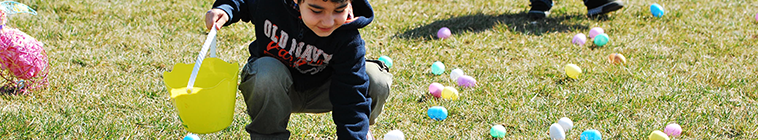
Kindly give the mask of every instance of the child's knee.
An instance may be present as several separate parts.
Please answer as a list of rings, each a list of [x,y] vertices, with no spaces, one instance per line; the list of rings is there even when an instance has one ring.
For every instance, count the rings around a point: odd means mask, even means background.
[[[240,75],[242,79],[238,88],[246,97],[253,94],[261,94],[270,93],[273,91],[279,92],[287,90],[292,83],[291,77],[287,68],[276,59],[271,57],[263,57],[255,59],[251,59],[245,66]]]
[[[374,62],[367,62],[366,65],[366,70],[370,80],[369,91],[370,96],[371,96],[376,100],[378,99],[383,100],[387,98],[388,95],[389,97],[393,76],[385,69],[384,69]]]

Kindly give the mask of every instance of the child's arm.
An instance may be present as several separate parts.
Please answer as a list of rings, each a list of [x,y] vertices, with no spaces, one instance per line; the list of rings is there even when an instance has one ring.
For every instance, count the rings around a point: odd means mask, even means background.
[[[241,20],[247,22],[252,21],[253,17],[256,6],[256,0],[217,0],[213,5],[213,9],[209,10],[206,14],[205,22],[208,30],[215,23],[220,26],[222,25],[226,26]]]
[[[371,99],[368,95],[368,76],[365,69],[365,53],[364,42],[358,34],[354,40],[345,47],[335,54],[331,65],[334,69],[330,89],[330,99],[333,106],[333,120],[337,127],[337,135],[339,139],[366,139],[369,127],[369,119]]]

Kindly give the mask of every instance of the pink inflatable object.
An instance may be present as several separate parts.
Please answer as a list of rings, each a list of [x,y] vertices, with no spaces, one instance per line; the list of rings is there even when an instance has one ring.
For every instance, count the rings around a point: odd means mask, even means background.
[[[0,77],[4,78],[7,83],[3,85],[2,91],[6,92],[10,91],[15,92],[25,93],[28,89],[32,89],[47,85],[48,60],[42,43],[25,33],[17,29],[5,26],[5,23],[7,19],[5,12],[0,11],[0,33]]]
[[[441,39],[446,39],[450,37],[451,37],[452,34],[449,28],[445,27],[442,27],[437,33],[437,37]]]
[[[591,29],[589,35],[590,38],[594,38],[597,35],[604,33],[604,30],[602,28],[598,27],[595,27]]]
[[[429,93],[431,93],[434,97],[439,98],[441,97],[442,90],[444,89],[444,86],[439,83],[433,83],[429,85]]]
[[[462,76],[460,76],[457,81],[459,86],[461,86],[467,88],[476,86],[476,81],[473,77],[466,75]]]
[[[580,45],[580,46],[585,44],[587,40],[586,36],[582,33],[578,33],[580,34],[575,35],[572,40],[572,43],[575,44]]]

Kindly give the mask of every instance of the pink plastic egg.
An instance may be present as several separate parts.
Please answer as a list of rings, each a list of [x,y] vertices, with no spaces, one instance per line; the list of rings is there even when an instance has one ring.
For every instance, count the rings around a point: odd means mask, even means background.
[[[450,37],[451,37],[452,34],[450,29],[446,27],[442,27],[437,33],[437,37],[441,39],[446,39]]]
[[[431,93],[434,97],[439,98],[441,97],[442,89],[443,91],[444,87],[442,84],[438,83],[435,82],[435,83],[430,84],[429,87],[429,93]]]
[[[678,136],[681,134],[682,130],[681,126],[675,123],[674,123],[667,125],[664,130],[664,134],[665,133],[668,135],[673,137]]]
[[[595,27],[591,29],[589,35],[590,38],[594,38],[595,36],[600,34],[605,33],[603,29],[599,27]]]

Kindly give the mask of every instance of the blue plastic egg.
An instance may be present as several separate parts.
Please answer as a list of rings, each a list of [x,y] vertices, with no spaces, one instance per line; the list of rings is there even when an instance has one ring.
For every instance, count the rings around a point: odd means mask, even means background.
[[[445,71],[445,67],[443,63],[439,61],[437,61],[433,63],[431,67],[432,71],[432,73],[436,75],[440,75]]]
[[[379,57],[378,60],[383,62],[387,67],[392,68],[393,62],[393,61],[390,57],[382,55],[382,56]]]
[[[503,125],[495,125],[491,128],[490,132],[491,136],[497,138],[504,138],[505,136],[506,130]]]
[[[600,34],[595,37],[593,42],[598,46],[602,46],[606,45],[609,41],[609,36],[607,34],[603,33],[601,34]]]
[[[184,140],[200,140],[199,136],[198,136],[195,134],[190,133],[186,135],[183,139]]]
[[[656,17],[662,17],[665,13],[665,11],[662,6],[656,3],[655,3],[651,5],[650,10],[652,14]]]
[[[429,108],[427,112],[428,115],[431,119],[439,121],[444,120],[447,118],[448,114],[447,109],[441,106],[434,106],[430,108]]]
[[[602,140],[602,138],[601,134],[598,130],[592,129],[588,129],[590,130],[586,130],[580,134],[580,139],[583,140]]]

